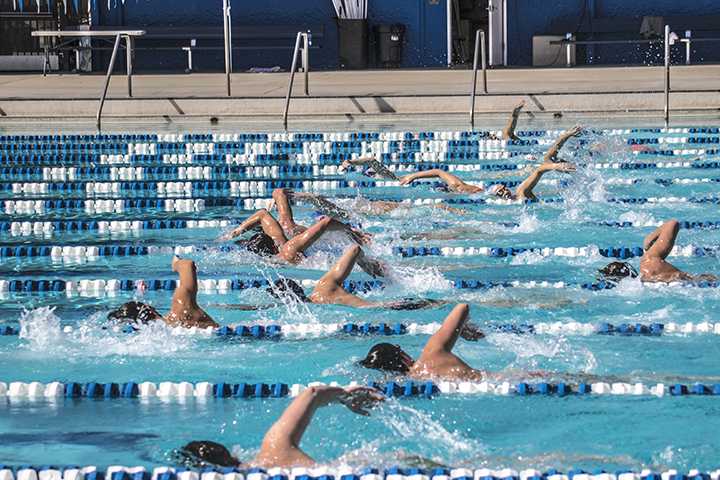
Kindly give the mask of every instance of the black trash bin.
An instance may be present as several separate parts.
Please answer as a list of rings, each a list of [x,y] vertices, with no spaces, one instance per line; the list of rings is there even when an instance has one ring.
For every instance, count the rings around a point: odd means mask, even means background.
[[[366,69],[368,65],[368,24],[366,19],[337,19],[338,37],[339,65],[341,69]]]
[[[398,68],[402,61],[402,53],[405,31],[405,25],[399,24],[393,24],[391,25],[379,25],[374,27],[376,50],[376,58],[377,66],[383,68]]]

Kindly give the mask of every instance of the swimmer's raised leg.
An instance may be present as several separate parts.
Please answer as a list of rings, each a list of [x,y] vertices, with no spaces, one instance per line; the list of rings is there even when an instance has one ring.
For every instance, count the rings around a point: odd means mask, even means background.
[[[288,236],[293,236],[305,231],[305,227],[298,225],[294,220],[292,209],[290,204],[290,200],[294,194],[294,193],[288,190],[278,188],[273,191],[272,196],[273,199],[278,212],[278,222],[282,227]]]
[[[506,126],[503,130],[502,139],[505,140],[519,140],[519,137],[516,136],[515,131],[517,124],[518,119],[520,112],[525,105],[525,101],[521,100],[514,108],[511,114],[511,116]]]
[[[278,221],[265,209],[261,209],[256,212],[235,229],[221,237],[222,240],[229,240],[237,237],[259,225],[262,228],[263,232],[272,238],[276,245],[281,246],[285,244],[287,240],[282,227]]]
[[[297,262],[301,254],[318,240],[324,233],[332,231],[338,231],[346,233],[350,239],[359,244],[369,242],[369,235],[354,229],[348,225],[329,217],[323,217],[303,233],[294,237],[285,243],[280,249],[280,256],[290,262]]]
[[[563,133],[555,142],[546,153],[544,157],[544,162],[557,162],[563,160],[558,160],[557,156],[559,152],[565,144],[570,138],[577,137],[581,134],[583,128],[579,126],[575,126],[575,127]]]
[[[172,326],[180,326],[188,328],[193,327],[205,328],[210,327],[217,328],[219,325],[205,312],[199,306],[197,302],[198,287],[196,266],[194,262],[190,260],[180,258],[175,256],[172,261],[172,269],[179,274],[178,284],[174,292],[172,300],[171,311],[166,320],[167,323]]]

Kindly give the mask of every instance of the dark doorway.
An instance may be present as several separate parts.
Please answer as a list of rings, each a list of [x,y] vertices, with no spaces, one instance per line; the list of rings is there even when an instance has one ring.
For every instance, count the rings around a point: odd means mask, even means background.
[[[475,33],[477,29],[483,29],[487,34],[489,23],[488,0],[453,0],[453,10],[454,14],[453,22],[454,40],[453,44],[454,58],[454,63],[461,65],[472,65],[474,48],[475,48]]]

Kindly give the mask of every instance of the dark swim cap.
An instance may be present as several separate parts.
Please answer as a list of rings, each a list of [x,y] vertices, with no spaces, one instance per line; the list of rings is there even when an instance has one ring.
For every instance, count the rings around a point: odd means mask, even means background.
[[[267,292],[274,297],[279,299],[284,298],[288,298],[300,300],[302,302],[308,302],[309,300],[305,294],[304,290],[296,281],[286,278],[280,278],[274,282],[274,284],[266,289]]]
[[[358,363],[366,368],[403,373],[407,373],[409,370],[408,366],[403,362],[402,356],[404,352],[399,346],[386,343],[382,343],[374,345],[365,358]]]
[[[140,302],[132,301],[124,304],[117,309],[109,313],[107,317],[109,321],[134,323],[141,324],[146,324],[161,319],[162,315],[153,307],[147,304]]]
[[[605,280],[618,281],[628,277],[633,278],[639,277],[637,272],[628,262],[612,262],[598,271]]]
[[[240,463],[229,451],[226,447],[218,443],[210,441],[192,441],[176,451],[175,456],[178,463],[190,468],[197,468],[207,466],[232,467],[238,467]]]
[[[251,252],[261,256],[270,257],[279,253],[278,248],[273,239],[268,235],[263,232],[258,232],[248,239],[240,240],[234,243],[242,248],[244,248]]]

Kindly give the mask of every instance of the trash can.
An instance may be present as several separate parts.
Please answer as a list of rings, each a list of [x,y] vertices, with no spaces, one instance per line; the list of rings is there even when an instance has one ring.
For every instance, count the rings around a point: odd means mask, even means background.
[[[368,24],[366,19],[341,19],[337,18],[338,34],[338,43],[339,63],[340,69],[366,69],[368,65]]]
[[[376,50],[376,57],[377,65],[382,68],[398,68],[402,61],[402,50],[404,41],[405,29],[405,25],[401,24],[394,24],[390,25],[379,25],[374,27]]]

